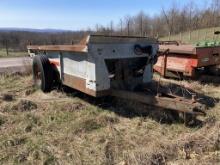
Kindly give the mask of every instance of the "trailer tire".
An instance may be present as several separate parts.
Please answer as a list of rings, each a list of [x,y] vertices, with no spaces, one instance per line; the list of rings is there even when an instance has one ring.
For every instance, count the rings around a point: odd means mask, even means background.
[[[53,74],[53,78],[52,87],[55,87],[59,89],[61,87],[62,83],[60,78],[60,74],[58,70],[55,65],[51,65]]]
[[[32,64],[33,76],[34,84],[44,92],[50,92],[52,87],[53,79],[53,72],[52,67],[47,56],[43,55],[38,55],[33,58],[33,66]]]
[[[220,65],[213,65],[215,66],[210,66],[205,69],[209,72],[207,73],[215,76],[220,76]]]

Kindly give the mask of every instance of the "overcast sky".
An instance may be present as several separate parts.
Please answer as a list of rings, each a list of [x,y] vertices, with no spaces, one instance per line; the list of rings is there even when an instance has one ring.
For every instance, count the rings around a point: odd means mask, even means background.
[[[170,6],[175,2],[178,6],[182,6],[192,1],[196,4],[198,8],[202,8],[206,7],[210,0],[144,0],[0,0],[0,27],[8,27],[31,28],[35,28],[42,29],[46,28],[61,29],[72,30],[87,29],[88,27],[95,28],[96,23],[106,25],[111,21],[118,22],[120,18],[122,18],[127,15],[133,15],[137,14],[141,10],[150,15],[154,15],[160,13],[162,6],[166,9]]]

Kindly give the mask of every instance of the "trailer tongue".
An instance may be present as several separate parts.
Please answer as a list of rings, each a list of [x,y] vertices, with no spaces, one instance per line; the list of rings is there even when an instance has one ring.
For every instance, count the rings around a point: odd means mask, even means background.
[[[171,95],[164,93],[154,95],[146,92],[144,89],[142,91],[136,90],[138,86],[144,86],[148,88],[147,84],[152,82],[153,74],[153,66],[157,61],[158,42],[154,39],[139,37],[115,36],[104,36],[90,35],[83,40],[77,45],[63,45],[41,46],[28,46],[28,50],[30,55],[34,56],[33,63],[34,83],[45,92],[49,92],[55,83],[59,82],[70,87],[92,96],[97,97],[108,96],[108,95],[136,101],[146,104],[164,108],[193,115],[204,115],[204,106],[194,100],[190,100]]]
[[[172,110],[188,114],[195,115],[200,115],[202,116],[206,114],[205,111],[205,106],[198,103],[194,100],[190,100],[175,96],[171,95],[167,95],[155,96],[150,95],[145,92],[135,92],[125,91],[113,90],[111,94],[113,96],[125,99],[136,101],[144,104],[151,105],[163,108],[168,110]]]

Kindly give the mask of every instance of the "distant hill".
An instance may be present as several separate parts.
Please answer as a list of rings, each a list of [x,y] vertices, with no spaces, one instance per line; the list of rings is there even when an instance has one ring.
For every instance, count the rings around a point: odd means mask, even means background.
[[[220,41],[220,35],[215,35],[214,32],[216,31],[220,31],[220,27],[216,27],[214,28],[210,28],[195,30],[191,32],[191,36],[190,37],[190,32],[184,32],[176,35],[172,35],[167,37],[160,38],[160,40],[164,41],[165,40],[173,40],[182,41],[184,43],[195,43],[203,41]]]
[[[70,30],[51,29],[39,29],[25,28],[13,28],[9,27],[11,28],[0,28],[0,32],[5,32],[20,31],[33,32],[48,33],[55,33],[70,32],[74,32]]]

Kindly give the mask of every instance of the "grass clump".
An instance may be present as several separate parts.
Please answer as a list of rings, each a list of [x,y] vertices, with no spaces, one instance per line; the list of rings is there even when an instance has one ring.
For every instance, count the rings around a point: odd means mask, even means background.
[[[13,112],[14,111],[22,111],[20,112],[35,110],[37,109],[37,104],[34,103],[34,102],[27,100],[21,100],[16,104],[12,107]]]

